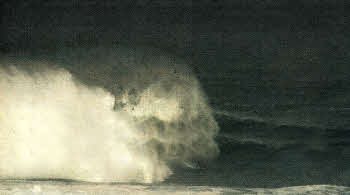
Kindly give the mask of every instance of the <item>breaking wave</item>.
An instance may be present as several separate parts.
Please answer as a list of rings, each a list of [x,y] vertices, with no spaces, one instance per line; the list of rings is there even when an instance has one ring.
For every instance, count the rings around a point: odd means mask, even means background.
[[[185,64],[177,64],[167,57],[156,58],[152,56],[147,58],[148,54],[141,50],[141,58],[137,54],[130,56],[130,49],[113,50],[112,54],[107,54],[105,50],[78,50],[62,56],[61,61],[49,60],[40,60],[34,57],[14,57],[2,59],[0,69],[0,178],[58,178],[98,182],[141,182],[150,183],[164,180],[172,173],[171,164],[190,164],[193,160],[212,158],[219,152],[214,139],[218,131],[218,126],[195,77]],[[85,52],[85,56],[78,55]]]

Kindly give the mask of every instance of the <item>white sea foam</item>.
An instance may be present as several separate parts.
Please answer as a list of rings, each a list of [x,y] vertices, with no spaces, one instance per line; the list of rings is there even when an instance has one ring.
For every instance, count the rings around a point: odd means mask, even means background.
[[[144,182],[149,183],[163,180],[172,173],[169,163],[175,162],[185,164],[195,158],[205,158],[214,156],[219,152],[214,139],[218,128],[196,79],[192,76],[171,76],[169,66],[165,63],[157,78],[153,78],[145,71],[139,80],[127,75],[129,71],[130,75],[138,68],[143,69],[140,65],[131,64],[132,70],[125,70],[123,81],[119,78],[121,74],[117,72],[115,80],[109,81],[117,83],[130,81],[130,85],[124,85],[124,90],[117,92],[93,85],[84,84],[68,71],[53,62],[46,62],[44,66],[40,61],[23,61],[14,59],[1,61],[0,77],[0,178],[58,178],[99,182]],[[136,91],[134,86],[144,86]],[[147,86],[142,83],[146,78],[148,82]]]
[[[201,186],[164,185],[138,185],[116,184],[111,185],[101,184],[65,184],[54,182],[19,182],[21,183],[12,182],[10,183],[4,183],[0,185],[0,193],[5,195],[9,194],[36,195],[52,194],[53,195],[113,195],[117,194],[134,195],[200,195],[240,194],[255,194],[262,195],[266,194],[291,195],[297,194],[304,195],[341,194],[346,195],[350,194],[350,188],[342,186],[320,185],[295,186],[279,188],[247,188],[225,187]]]

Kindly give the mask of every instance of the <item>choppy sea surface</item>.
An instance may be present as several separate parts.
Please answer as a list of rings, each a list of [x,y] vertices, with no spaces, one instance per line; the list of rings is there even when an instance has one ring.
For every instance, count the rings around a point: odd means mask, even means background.
[[[46,181],[1,181],[0,186],[0,194],[3,195],[11,194],[22,195],[62,195],[60,194],[69,195],[113,195],[120,194],[122,195],[127,194],[143,195],[154,194],[165,195],[169,194],[184,195],[190,195],[221,194],[227,195],[232,194],[313,194],[317,195],[326,194],[350,194],[350,188],[348,187],[328,185],[315,185],[297,186],[277,188],[244,188],[226,187],[192,186],[165,184],[148,185],[140,184],[119,184],[121,183],[105,184],[88,183],[76,182]]]

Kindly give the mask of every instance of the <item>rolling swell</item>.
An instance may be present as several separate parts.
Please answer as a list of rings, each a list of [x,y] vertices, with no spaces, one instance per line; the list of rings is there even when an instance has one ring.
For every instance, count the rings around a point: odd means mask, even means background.
[[[220,132],[216,138],[218,144],[221,152],[219,157],[213,161],[205,163],[198,163],[198,169],[184,170],[179,170],[166,181],[184,184],[189,183],[196,185],[225,186],[252,187],[274,188],[278,187],[329,184],[341,186],[350,186],[348,173],[350,169],[349,163],[346,163],[350,156],[348,129],[326,129],[315,127],[311,127],[279,125],[274,123],[266,122],[244,118],[232,117],[227,114],[218,114],[217,111],[215,117],[220,127]],[[235,116],[239,116],[236,112]],[[185,182],[182,178],[186,178]]]

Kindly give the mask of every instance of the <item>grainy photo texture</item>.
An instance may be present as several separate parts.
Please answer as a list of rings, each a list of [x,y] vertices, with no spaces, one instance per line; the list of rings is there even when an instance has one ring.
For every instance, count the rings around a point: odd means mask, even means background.
[[[202,0],[197,1],[145,0],[127,1],[99,0],[37,0],[33,1],[8,1],[1,4],[0,63],[0,194],[231,194],[350,194],[350,70],[349,12],[346,1],[341,0],[328,1],[312,0],[308,1]]]

